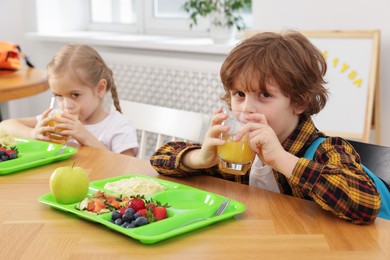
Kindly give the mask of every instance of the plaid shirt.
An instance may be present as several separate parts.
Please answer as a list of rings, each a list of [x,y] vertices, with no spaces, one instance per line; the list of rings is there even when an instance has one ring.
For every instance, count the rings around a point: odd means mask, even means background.
[[[313,160],[302,158],[313,140],[325,135],[317,130],[311,118],[302,119],[295,131],[281,144],[285,150],[300,158],[295,166],[291,177],[287,178],[274,170],[274,175],[281,193],[309,200],[313,200],[323,208],[344,219],[356,224],[372,223],[378,214],[380,206],[380,196],[372,181],[362,168],[360,164],[360,157],[351,145],[340,137],[329,137],[320,144],[315,153]],[[217,166],[207,169],[191,169],[184,166],[181,162],[182,155],[186,152],[193,149],[199,149],[201,145],[184,142],[171,142],[162,146],[150,159],[151,164],[159,174],[178,177],[193,175],[206,174],[229,180],[235,181],[236,176],[219,171]],[[249,170],[246,174],[241,176],[240,183],[249,184]]]

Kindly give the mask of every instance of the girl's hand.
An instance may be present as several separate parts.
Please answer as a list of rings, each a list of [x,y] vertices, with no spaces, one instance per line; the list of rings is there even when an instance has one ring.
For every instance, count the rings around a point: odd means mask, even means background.
[[[31,138],[40,140],[49,141],[50,141],[50,138],[46,137],[44,134],[49,131],[54,131],[54,127],[51,127],[47,125],[52,119],[51,118],[49,115],[49,114],[51,111],[51,109],[48,109],[44,111],[42,115],[42,119],[39,121],[37,123],[31,132]]]
[[[90,131],[88,131],[85,127],[74,115],[64,112],[61,117],[55,118],[58,123],[56,124],[55,128],[63,129],[60,134],[69,136],[75,139],[80,145],[93,147],[108,150]]]
[[[220,124],[227,118],[227,114],[223,113],[222,108],[218,108],[214,114],[211,119],[210,127],[206,133],[201,149],[192,150],[185,154],[183,158],[183,163],[188,167],[196,169],[204,168],[208,168],[213,166],[217,164],[217,146],[225,144],[226,141],[220,138],[220,134],[229,130],[229,127]]]
[[[54,119],[58,122],[57,123],[54,128],[58,128],[63,129],[60,133],[60,134],[68,136],[70,136],[76,140],[82,145],[83,145],[90,136],[91,134],[77,118],[77,116],[70,114],[66,112],[62,112],[61,117],[57,117]]]

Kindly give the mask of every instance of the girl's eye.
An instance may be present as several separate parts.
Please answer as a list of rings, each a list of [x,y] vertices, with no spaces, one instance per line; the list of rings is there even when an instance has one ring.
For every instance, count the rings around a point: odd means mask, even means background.
[[[71,94],[72,98],[76,98],[80,96],[80,94],[78,93],[73,93]]]
[[[260,97],[264,97],[267,98],[271,96],[268,92],[262,92],[261,94],[260,92]]]

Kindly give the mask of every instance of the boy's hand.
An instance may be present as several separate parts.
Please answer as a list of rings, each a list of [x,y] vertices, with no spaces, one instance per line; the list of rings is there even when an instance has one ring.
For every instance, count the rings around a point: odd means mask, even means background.
[[[269,126],[265,117],[263,114],[256,113],[246,116],[249,123],[245,124],[242,129],[237,132],[236,137],[237,140],[241,139],[244,135],[248,133],[249,141],[251,149],[255,152],[263,163],[272,167],[272,168],[276,168],[276,164],[277,160],[285,151],[280,142],[276,134],[273,129]]]
[[[227,118],[227,114],[223,113],[222,108],[218,108],[214,114],[211,119],[210,127],[207,132],[203,143],[201,149],[192,150],[185,154],[183,158],[183,163],[188,167],[196,169],[207,168],[211,167],[217,164],[217,146],[225,144],[226,141],[220,138],[220,134],[229,130],[229,127],[220,124]]]

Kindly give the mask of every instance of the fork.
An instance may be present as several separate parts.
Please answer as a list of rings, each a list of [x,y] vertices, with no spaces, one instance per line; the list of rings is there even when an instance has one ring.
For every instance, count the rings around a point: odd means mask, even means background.
[[[205,218],[197,218],[190,220],[179,226],[174,229],[174,230],[179,229],[195,222],[201,221],[203,220],[207,220],[215,216],[218,216],[223,214],[227,208],[231,200],[227,199],[223,201],[222,202],[213,216]]]
[[[64,151],[67,146],[67,145],[65,142],[63,145],[56,155],[57,156],[61,155]]]

